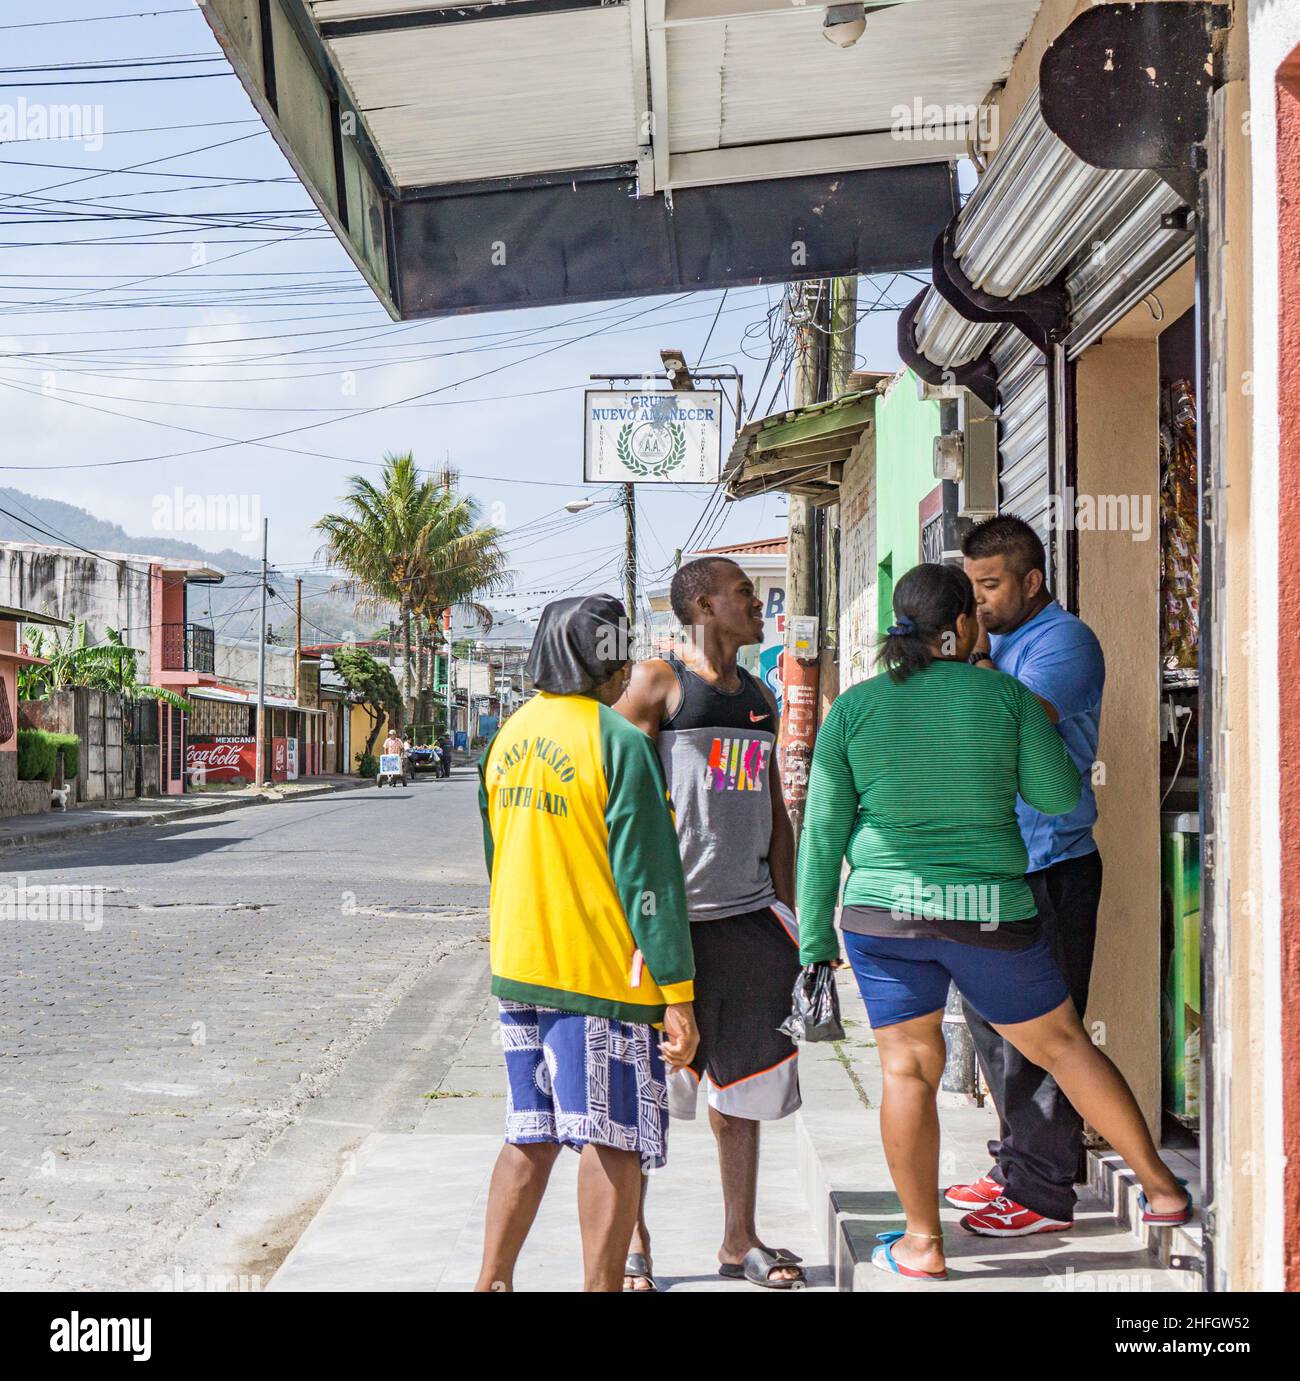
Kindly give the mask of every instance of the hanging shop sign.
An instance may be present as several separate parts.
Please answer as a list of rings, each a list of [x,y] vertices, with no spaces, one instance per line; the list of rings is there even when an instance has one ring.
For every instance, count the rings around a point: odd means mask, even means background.
[[[606,389],[585,392],[584,480],[588,482],[717,484],[721,468],[723,399],[720,390],[658,391]]]

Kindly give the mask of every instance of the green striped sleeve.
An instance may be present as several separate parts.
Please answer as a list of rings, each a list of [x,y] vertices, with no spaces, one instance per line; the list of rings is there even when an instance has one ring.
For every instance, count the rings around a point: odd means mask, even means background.
[[[652,978],[662,989],[684,984],[680,992],[664,992],[669,1003],[691,1000],[694,965],[681,862],[662,769],[652,739],[604,704],[599,706],[601,751],[607,785],[606,819],[610,865],[624,914]]]
[[[843,700],[835,701],[816,737],[799,848],[797,883],[801,963],[807,964],[838,958],[839,948],[834,926],[845,853],[857,816],[859,799],[843,736]]]
[[[496,736],[494,735],[485,748],[478,765],[479,786],[478,791],[478,800],[482,824],[485,861],[489,880],[492,876],[494,861],[494,841],[491,826],[486,779],[488,757]]]
[[[1078,804],[1081,793],[1081,778],[1060,734],[1052,724],[1040,701],[1033,693],[1020,687],[1023,692],[1020,698],[1018,769],[1019,794],[1026,803],[1045,815],[1060,815],[1069,812]]]

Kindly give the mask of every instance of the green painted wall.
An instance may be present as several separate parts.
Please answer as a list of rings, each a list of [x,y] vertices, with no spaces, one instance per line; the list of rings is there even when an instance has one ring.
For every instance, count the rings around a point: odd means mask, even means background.
[[[916,376],[908,369],[894,383],[886,396],[877,403],[876,500],[879,631],[883,632],[892,620],[891,598],[893,586],[908,569],[918,563],[920,540],[918,505],[937,485],[932,468],[933,439],[940,433],[940,403],[918,400]]]

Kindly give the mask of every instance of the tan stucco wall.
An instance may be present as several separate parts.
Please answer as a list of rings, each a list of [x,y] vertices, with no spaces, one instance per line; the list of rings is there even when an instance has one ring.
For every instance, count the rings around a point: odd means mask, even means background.
[[[1148,541],[1134,541],[1130,531],[1078,532],[1080,614],[1098,636],[1105,653],[1107,674],[1098,757],[1105,778],[1096,782],[1099,816],[1096,834],[1105,872],[1088,1018],[1089,1030],[1126,1075],[1154,1131],[1158,1127],[1160,1110],[1160,882],[1158,701],[1159,697],[1159,540],[1154,515],[1158,514],[1158,360],[1155,340],[1115,339],[1093,346],[1077,362],[1078,495],[1149,495],[1152,531]]]
[[[1245,80],[1235,80],[1227,85],[1225,122],[1226,240],[1221,262],[1228,306],[1224,370],[1224,486],[1221,496],[1224,537],[1224,586],[1219,722],[1224,732],[1220,798],[1219,912],[1229,918],[1231,963],[1224,1013],[1231,1036],[1229,1154],[1219,1162],[1228,1167],[1230,1213],[1217,1215],[1221,1255],[1226,1258],[1230,1287],[1236,1291],[1271,1288],[1265,1273],[1267,1195],[1260,1171],[1271,1151],[1265,1138],[1264,1070],[1270,1036],[1263,993],[1271,965],[1263,947],[1260,838],[1262,787],[1259,776],[1258,678],[1270,651],[1255,638],[1258,596],[1254,558],[1260,522],[1271,515],[1253,513],[1250,501],[1252,465],[1251,220],[1250,141],[1244,117],[1249,97]]]
[[[1262,799],[1260,695],[1271,649],[1257,647],[1260,597],[1255,552],[1270,514],[1252,514],[1253,446],[1252,249],[1248,63],[1244,5],[1238,1],[1227,50],[1226,239],[1221,263],[1228,306],[1224,382],[1222,518],[1224,549],[1219,726],[1220,911],[1231,923],[1230,963],[1220,1010],[1222,1058],[1229,1062],[1229,1146],[1222,1149],[1218,1249],[1234,1290],[1277,1288],[1267,1260],[1268,1166],[1278,1147],[1267,1137],[1264,1070],[1269,1045],[1267,987],[1275,981],[1276,954],[1267,948],[1261,917],[1266,904],[1260,831],[1269,828]],[[1109,676],[1100,752],[1108,770],[1098,837],[1107,866],[1091,1017],[1107,1020],[1109,1051],[1122,1065],[1149,1111],[1159,1103],[1159,1057],[1154,995],[1158,984],[1158,936],[1152,923],[1141,921],[1142,899],[1159,887],[1154,832],[1157,818],[1144,777],[1157,778],[1151,747],[1155,742],[1156,693],[1150,679],[1157,633],[1151,603],[1156,581],[1154,550],[1113,566],[1103,602],[1098,558],[1119,543],[1103,534],[1080,534],[1082,611],[1106,646]],[[1135,351],[1131,363],[1150,377],[1156,372],[1154,346],[1142,347],[1123,326],[1079,363],[1080,489],[1099,487],[1101,474],[1125,465],[1136,447],[1117,408],[1149,434],[1154,426],[1154,393],[1149,417],[1132,417],[1147,409],[1106,380],[1119,374],[1120,349]],[[1036,84],[1043,50],[1092,0],[1045,0],[997,104],[1004,138]],[[1150,658],[1120,644],[1131,609],[1133,642],[1150,638]],[[1181,312],[1182,284],[1171,286],[1167,320]],[[1126,837],[1120,822],[1132,817],[1133,837]],[[1151,694],[1134,696],[1146,675]]]
[[[1039,66],[1044,50],[1080,11],[1091,7],[1093,0],[1044,0],[1025,40],[1015,59],[1004,90],[997,102],[1000,134],[1005,137],[1039,80]]]
[[[865,429],[861,440],[845,464],[840,489],[840,507],[842,524],[840,592],[839,671],[841,689],[845,689],[873,675],[877,624],[876,461],[875,428]]]
[[[1078,14],[1096,4],[1107,3],[1111,0],[1044,0],[1042,5],[1015,59],[1004,89],[997,102],[1000,133],[1004,137],[1039,81],[1039,67],[1044,51]],[[1143,3],[1161,3],[1165,0],[1142,0]]]

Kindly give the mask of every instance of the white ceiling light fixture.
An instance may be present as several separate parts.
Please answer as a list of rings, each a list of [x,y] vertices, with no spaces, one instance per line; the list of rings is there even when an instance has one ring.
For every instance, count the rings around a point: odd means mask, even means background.
[[[824,18],[822,32],[824,38],[841,48],[848,48],[854,45],[863,34],[866,22],[866,8],[864,3],[829,5]]]

